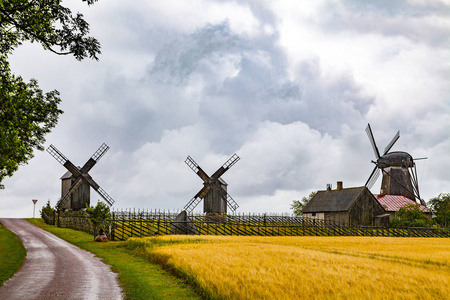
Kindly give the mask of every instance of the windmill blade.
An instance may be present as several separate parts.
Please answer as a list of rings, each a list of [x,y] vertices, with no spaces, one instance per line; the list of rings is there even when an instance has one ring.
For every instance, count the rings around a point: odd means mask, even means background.
[[[106,201],[109,206],[111,206],[113,205],[115,201],[95,182],[89,174],[83,174],[82,178],[89,183],[92,188]]]
[[[183,209],[188,213],[191,213],[194,208],[201,202],[201,199],[196,197],[193,197],[185,206]]]
[[[220,177],[229,169],[238,161],[240,160],[240,158],[236,153],[226,161],[211,177],[214,181],[214,179],[218,179]]]
[[[189,213],[198,205],[211,189],[211,185],[207,184],[205,184],[203,188],[187,203],[183,209],[187,211]]]
[[[391,141],[386,147],[384,151],[383,155],[388,153],[388,152],[399,138],[400,136],[400,131],[398,131]]]
[[[374,139],[373,134],[371,128],[369,123],[365,130],[367,135],[368,136],[373,148],[374,153],[377,159],[377,161],[380,157],[380,155]]]
[[[72,173],[72,175],[76,176],[80,176],[81,174],[80,170],[67,159],[55,146],[51,145],[47,149],[46,151],[51,155],[62,165]]]
[[[111,206],[116,202],[100,187],[96,190],[99,195],[106,201],[109,206]]]
[[[420,196],[418,181],[417,170],[415,165],[414,164],[414,169],[410,169],[408,170],[412,179],[413,187],[415,194],[416,199],[417,199],[420,201],[421,205],[426,206],[426,203]]]
[[[229,194],[227,192],[227,198],[226,202],[228,207],[234,212],[236,211],[236,210],[239,206]]]
[[[109,149],[109,145],[108,147],[104,142],[91,157],[85,164],[81,169],[81,173],[85,174],[85,173],[89,172],[92,168],[104,155]]]
[[[205,182],[211,181],[210,180],[210,178],[193,159],[192,159],[189,155],[185,161],[186,164]]]
[[[202,199],[207,195],[210,190],[211,187],[208,183],[207,185],[203,185],[205,186],[194,196],[201,199]]]
[[[56,210],[59,210],[63,204],[64,204],[70,199],[70,195],[74,193],[78,188],[81,184],[83,180],[83,176],[79,176],[71,186],[64,196],[57,202],[55,206]]]
[[[195,196],[187,203],[183,209],[188,213],[191,213],[196,206],[200,203],[202,199],[199,198]]]
[[[234,213],[236,210],[239,206],[235,200],[221,187],[219,183],[217,183],[212,186],[220,193],[220,194],[223,200],[225,200],[226,204]]]
[[[369,189],[371,189],[374,184],[378,178],[380,174],[380,170],[379,169],[376,165],[372,172],[365,184],[365,186]]]

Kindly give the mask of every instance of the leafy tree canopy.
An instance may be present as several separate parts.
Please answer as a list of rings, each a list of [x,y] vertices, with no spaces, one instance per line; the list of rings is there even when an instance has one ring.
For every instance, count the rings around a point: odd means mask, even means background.
[[[79,60],[88,57],[95,59],[100,52],[100,44],[96,39],[87,35],[89,32],[89,24],[83,19],[83,15],[79,13],[73,16],[70,9],[61,5],[61,0],[0,0],[0,32],[1,38],[0,45],[1,53],[5,54],[9,54],[24,41],[38,42],[46,49],[60,55],[72,54]],[[90,5],[98,0],[82,0]]]
[[[58,109],[58,105],[61,101],[57,90],[43,93],[35,79],[31,79],[29,83],[25,83],[20,76],[12,74],[8,61],[8,56],[20,45],[25,41],[38,42],[47,50],[59,55],[73,54],[78,61],[87,57],[97,60],[100,53],[100,44],[95,38],[88,36],[89,30],[89,24],[83,19],[83,15],[79,13],[75,15],[66,7],[62,6],[60,0],[0,0],[0,188],[4,188],[1,183],[5,177],[12,176],[19,166],[28,162],[33,156],[33,149],[43,150],[44,138],[56,125],[58,118],[62,111]],[[89,5],[98,0],[81,0]]]
[[[299,216],[303,215],[302,214],[302,211],[305,205],[314,197],[317,192],[318,191],[312,191],[308,196],[304,196],[301,200],[293,200],[293,203],[291,204],[291,208],[293,211],[294,215]]]
[[[442,193],[438,196],[429,200],[428,204],[429,203],[436,216],[435,215],[434,221],[438,224],[445,227],[450,227],[450,193]]]

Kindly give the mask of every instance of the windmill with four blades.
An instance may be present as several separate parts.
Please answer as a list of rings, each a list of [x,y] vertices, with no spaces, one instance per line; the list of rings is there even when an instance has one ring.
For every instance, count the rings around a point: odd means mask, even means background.
[[[191,213],[196,206],[203,200],[204,202],[204,213],[226,213],[228,206],[234,213],[239,206],[227,192],[227,184],[221,177],[224,173],[230,169],[240,158],[237,154],[235,154],[225,162],[212,176],[208,176],[205,172],[189,155],[185,161],[185,162],[203,181],[203,188],[185,205],[184,209],[187,213]]]
[[[371,143],[377,161],[372,161],[375,165],[374,169],[366,182],[365,186],[370,189],[374,184],[378,178],[381,172],[383,176],[380,192],[380,195],[399,195],[404,196],[414,201],[419,200],[422,205],[425,205],[425,201],[420,198],[417,173],[416,166],[413,158],[408,152],[398,151],[389,152],[389,151],[400,137],[400,131],[397,132],[391,141],[386,147],[382,155],[381,156],[374,138],[370,124],[366,128],[366,132]]]
[[[109,149],[109,147],[104,142],[99,148],[85,164],[82,168],[77,167],[64,156],[55,146],[51,145],[47,148],[47,152],[50,154],[69,171],[61,179],[67,178],[67,184],[63,181],[62,188],[62,196],[55,206],[57,210],[69,208],[75,210],[86,208],[86,205],[90,205],[90,187],[92,187],[105,201],[109,206],[113,205],[114,201],[93,179],[88,173],[92,168]]]

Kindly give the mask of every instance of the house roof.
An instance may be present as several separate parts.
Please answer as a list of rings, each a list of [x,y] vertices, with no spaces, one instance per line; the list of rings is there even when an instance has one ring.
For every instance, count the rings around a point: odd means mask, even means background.
[[[374,195],[377,199],[380,204],[384,207],[386,211],[390,212],[394,212],[399,211],[399,209],[403,206],[407,204],[416,204],[418,203],[406,197],[399,195]],[[431,210],[426,207],[422,205],[420,205],[420,210],[423,212],[431,213]]]
[[[318,191],[314,197],[306,204],[302,211],[303,213],[322,212],[333,212],[348,211],[357,198],[362,194],[367,187],[358,187],[356,188],[350,188],[339,190],[332,190]]]

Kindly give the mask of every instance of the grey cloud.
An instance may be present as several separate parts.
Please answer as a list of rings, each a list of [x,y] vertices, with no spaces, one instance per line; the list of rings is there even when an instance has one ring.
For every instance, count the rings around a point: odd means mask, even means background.
[[[423,4],[414,4],[407,1],[346,1],[343,5],[340,3],[328,3],[322,8],[323,13],[322,18],[318,18],[317,21],[324,32],[338,33],[348,31],[353,32],[357,32],[361,34],[372,33],[380,34],[384,36],[394,36],[405,37],[415,42],[421,43],[424,42],[434,46],[447,46],[450,38],[450,29],[445,23],[437,22],[437,18],[444,19],[450,10],[450,6],[440,2],[434,1],[428,1]]]

